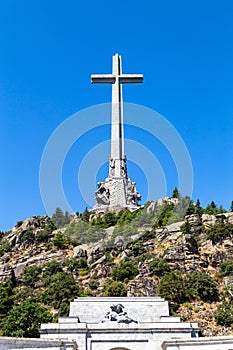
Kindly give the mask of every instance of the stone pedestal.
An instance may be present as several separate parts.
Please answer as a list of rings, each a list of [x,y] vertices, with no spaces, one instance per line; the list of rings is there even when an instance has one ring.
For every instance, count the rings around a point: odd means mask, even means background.
[[[135,210],[139,208],[138,202],[142,198],[136,190],[136,184],[126,177],[124,178],[117,178],[111,177],[113,178],[107,178],[105,182],[98,182],[98,189],[95,193],[96,200],[96,204],[93,209],[99,211],[104,211],[108,208],[118,210],[124,208],[128,208],[131,210]]]

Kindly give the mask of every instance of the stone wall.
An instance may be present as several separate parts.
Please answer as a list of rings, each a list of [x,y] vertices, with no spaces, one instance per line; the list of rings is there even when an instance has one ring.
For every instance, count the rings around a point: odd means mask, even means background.
[[[162,346],[162,350],[229,350],[233,349],[233,336],[228,336],[230,337],[208,337],[189,340],[180,339],[174,340],[169,340],[164,342]]]
[[[60,339],[54,340],[37,339],[31,338],[22,338],[4,337],[0,337],[0,350],[8,350],[15,349],[13,350],[22,349],[32,349],[30,350],[36,349],[38,350],[42,349],[61,350],[77,350],[78,348],[76,342],[67,340],[58,340]]]

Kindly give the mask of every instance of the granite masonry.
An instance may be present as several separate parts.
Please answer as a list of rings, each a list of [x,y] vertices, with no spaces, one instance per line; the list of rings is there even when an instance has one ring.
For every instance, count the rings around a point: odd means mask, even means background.
[[[42,324],[40,331],[42,339],[57,339],[76,342],[79,350],[143,350],[184,350],[228,350],[233,349],[233,337],[213,337],[199,338],[199,329],[197,323],[181,322],[179,317],[175,317],[169,316],[168,302],[159,297],[127,297],[121,298],[89,297],[81,298],[76,299],[71,303],[69,317],[65,318],[60,318],[58,323],[48,324]]]
[[[101,350],[120,349],[141,350],[143,346],[143,350],[160,350],[164,341],[171,338],[180,339],[190,339],[198,337],[199,329],[197,323],[181,322],[179,317],[173,317],[169,316],[168,302],[159,297],[128,297],[122,298],[88,297],[82,298],[74,299],[70,306],[70,313],[68,318],[60,318],[58,324],[42,324],[40,331],[42,339],[48,339],[52,338],[61,339],[66,339],[76,341],[79,350]]]
[[[111,155],[109,159],[109,174],[107,179],[103,182],[99,182],[97,191],[95,192],[96,204],[93,209],[99,212],[104,211],[108,208],[115,210],[126,208],[133,210],[137,209],[141,196],[136,189],[136,183],[131,181],[128,177],[127,170],[126,157],[124,153],[124,140],[123,117],[123,109],[122,84],[135,83],[141,83],[143,80],[143,74],[122,74],[122,64],[121,57],[117,54],[113,56],[112,74],[106,74],[92,75],[91,78],[92,83],[108,84],[112,84],[112,110],[111,133]]]

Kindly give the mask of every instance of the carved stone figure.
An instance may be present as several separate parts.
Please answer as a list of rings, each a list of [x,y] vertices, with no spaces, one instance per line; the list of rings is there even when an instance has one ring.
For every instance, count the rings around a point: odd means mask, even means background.
[[[126,159],[124,156],[124,158],[120,160],[120,172],[122,177],[127,177],[127,170],[126,163]]]
[[[137,206],[139,201],[141,200],[141,196],[136,190],[136,183],[134,182],[128,182],[128,184],[126,190],[126,194],[127,204],[130,205]]]
[[[115,304],[110,307],[111,311],[108,311],[103,320],[101,321],[104,322],[115,321],[118,323],[126,323],[128,324],[132,322],[139,323],[128,316],[126,311],[124,311],[124,306],[121,304]]]
[[[110,158],[109,161],[109,172],[110,174],[108,175],[113,176],[115,175],[115,160],[112,158]]]
[[[100,182],[98,184],[98,188],[96,192],[95,193],[96,202],[99,204],[101,204],[108,205],[110,200],[109,201],[110,195],[109,189],[107,189],[104,185],[104,183]]]

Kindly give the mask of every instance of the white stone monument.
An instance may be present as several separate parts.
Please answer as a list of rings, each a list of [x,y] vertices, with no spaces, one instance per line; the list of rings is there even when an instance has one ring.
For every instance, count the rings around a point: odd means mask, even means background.
[[[159,297],[123,297],[119,298],[113,297],[82,297],[74,300],[70,305],[70,313],[68,318],[60,318],[58,324],[42,324],[40,332],[42,339],[65,339],[76,342],[79,350],[157,350],[161,350],[165,340],[174,339],[186,339],[190,341],[193,337],[198,337],[198,327],[197,323],[183,322],[182,324],[179,317],[173,317],[169,316],[168,302]]]
[[[122,84],[131,83],[141,83],[143,80],[143,74],[122,74],[122,66],[121,57],[117,54],[113,56],[112,74],[91,75],[92,83],[108,84],[112,84],[112,110],[111,133],[111,155],[109,159],[109,174],[107,179],[103,182],[98,182],[98,188],[95,194],[96,200],[96,204],[93,210],[106,210],[106,208],[120,209],[121,208],[127,208],[134,210],[138,208],[138,203],[142,197],[136,190],[136,183],[131,181],[128,177],[127,173],[126,158],[124,150],[123,110]]]

